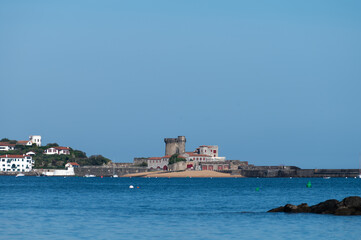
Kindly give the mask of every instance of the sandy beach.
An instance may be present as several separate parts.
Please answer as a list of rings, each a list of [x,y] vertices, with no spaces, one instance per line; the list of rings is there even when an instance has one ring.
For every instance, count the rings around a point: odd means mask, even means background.
[[[214,171],[205,170],[203,171],[190,171],[170,172],[149,172],[143,173],[129,174],[122,176],[125,177],[139,177],[160,178],[188,178],[186,177],[193,178],[208,178],[212,177],[217,178],[239,178],[244,176],[238,175],[232,175],[228,173],[222,173]]]

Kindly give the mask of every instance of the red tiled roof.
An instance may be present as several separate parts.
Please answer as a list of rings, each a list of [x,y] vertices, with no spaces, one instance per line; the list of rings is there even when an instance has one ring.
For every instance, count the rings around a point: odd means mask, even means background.
[[[10,146],[14,147],[15,145],[16,144],[11,144],[8,142],[0,142],[0,146]]]
[[[80,166],[78,163],[74,162],[69,162],[69,164],[74,165]]]
[[[186,154],[188,154],[190,156],[195,157],[199,157],[197,156],[202,157],[212,157],[210,155],[200,154],[195,153],[191,152],[186,152]]]
[[[69,150],[69,147],[62,147],[58,146],[60,147],[54,147],[55,149],[60,150]]]
[[[1,155],[0,158],[20,158],[31,157],[29,155]]]
[[[30,141],[26,140],[23,140],[25,141],[17,141],[17,144],[21,145],[25,145]]]
[[[150,157],[149,160],[161,160],[163,158],[159,157]]]
[[[169,158],[173,155],[165,155],[167,156],[163,156],[162,158]]]

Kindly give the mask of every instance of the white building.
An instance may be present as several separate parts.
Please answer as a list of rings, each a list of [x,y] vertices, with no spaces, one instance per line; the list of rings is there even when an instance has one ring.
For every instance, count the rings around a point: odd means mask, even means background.
[[[39,148],[41,145],[41,136],[39,135],[32,135],[28,137],[30,138],[29,139],[32,143],[33,144],[35,143]]]
[[[47,176],[75,176],[74,168],[80,167],[79,163],[71,162],[65,165],[66,170],[49,170],[41,173],[44,175]]]
[[[194,153],[202,155],[207,155],[212,158],[207,160],[212,161],[224,161],[227,159],[224,157],[219,157],[218,154],[218,147],[219,146],[215,145],[206,146],[208,145],[203,145],[196,149]]]
[[[32,157],[24,154],[25,155],[1,155],[0,158],[0,170],[4,172],[28,172],[32,170],[32,166],[34,165],[34,160],[33,162]]]
[[[81,166],[77,163],[75,162],[70,162],[66,164],[65,167],[66,169],[73,168],[77,168]]]
[[[46,149],[44,152],[44,154],[49,155],[70,155],[70,148],[68,147],[53,147]]]
[[[165,156],[163,157],[154,157],[148,158],[147,163],[148,165],[148,169],[167,170],[168,170],[169,156]]]
[[[0,151],[7,151],[14,150],[15,148],[15,144],[11,144],[8,142],[0,142]]]

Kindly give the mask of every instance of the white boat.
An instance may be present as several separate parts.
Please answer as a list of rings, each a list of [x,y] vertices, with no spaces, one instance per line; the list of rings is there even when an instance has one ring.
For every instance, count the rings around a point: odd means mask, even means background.
[[[83,177],[96,177],[96,176],[91,174],[87,174]]]
[[[323,179],[330,179],[330,177],[323,177]]]
[[[113,173],[112,177],[114,178],[118,178],[118,176],[119,175],[115,174],[115,168],[113,163]]]
[[[20,173],[15,176],[17,177],[24,177],[25,175],[21,173]]]

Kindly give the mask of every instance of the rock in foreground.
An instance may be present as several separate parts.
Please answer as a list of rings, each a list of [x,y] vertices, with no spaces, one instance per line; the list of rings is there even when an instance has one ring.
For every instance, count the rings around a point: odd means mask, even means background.
[[[298,205],[287,204],[284,206],[269,210],[268,212],[275,212],[298,213],[312,213],[323,214],[346,215],[361,215],[361,197],[356,196],[352,196],[344,199],[340,201],[333,199],[325,201],[313,206],[309,206],[305,203]]]

